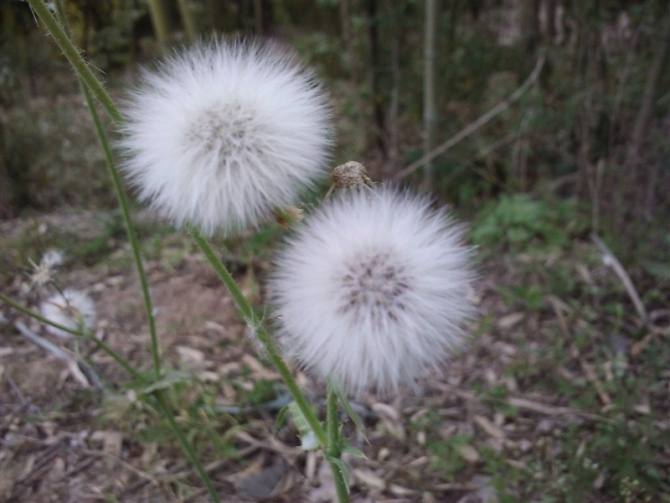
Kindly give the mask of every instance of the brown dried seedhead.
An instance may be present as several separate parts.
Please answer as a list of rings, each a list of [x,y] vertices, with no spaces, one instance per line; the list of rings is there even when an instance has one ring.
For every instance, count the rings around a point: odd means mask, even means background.
[[[355,161],[349,161],[334,168],[333,169],[330,174],[334,188],[339,189],[354,187],[361,185],[371,186],[373,181],[368,177],[366,169],[362,164]]]

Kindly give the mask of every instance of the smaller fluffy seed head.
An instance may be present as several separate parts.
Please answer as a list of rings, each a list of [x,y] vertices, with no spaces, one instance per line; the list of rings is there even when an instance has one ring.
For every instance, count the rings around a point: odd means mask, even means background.
[[[83,292],[72,289],[67,289],[62,292],[55,293],[41,304],[40,309],[42,316],[48,320],[70,329],[79,331],[82,327],[89,330],[94,327],[96,319],[96,314],[93,302],[88,295]],[[54,335],[65,338],[72,337],[70,333],[50,325],[46,325],[47,330]]]
[[[325,95],[310,73],[297,64],[293,56],[272,46],[235,40],[200,44],[194,48],[171,58],[156,72],[145,71],[140,85],[125,105],[126,122],[120,144],[128,156],[122,170],[139,190],[140,197],[159,210],[178,225],[193,224],[205,235],[218,229],[226,233],[257,224],[259,220],[270,215],[273,208],[292,204],[299,191],[326,173],[326,163],[330,146],[330,113]]]
[[[44,254],[41,259],[40,264],[42,266],[54,268],[61,266],[64,262],[64,257],[63,253],[59,250],[55,249],[48,249]]]
[[[437,369],[450,351],[464,341],[462,324],[475,311],[466,298],[474,276],[471,265],[471,250],[462,243],[463,227],[454,224],[443,210],[432,210],[430,200],[384,185],[366,191],[343,191],[307,218],[277,257],[275,263],[276,269],[270,285],[280,325],[278,335],[282,348],[291,356],[323,378],[332,378],[350,393],[356,394],[373,389],[383,393],[391,392]]]
[[[62,265],[64,261],[64,256],[59,250],[53,249],[48,249],[43,256],[38,266],[31,259],[30,262],[34,268],[31,274],[31,284],[42,288],[52,280],[56,269]]]

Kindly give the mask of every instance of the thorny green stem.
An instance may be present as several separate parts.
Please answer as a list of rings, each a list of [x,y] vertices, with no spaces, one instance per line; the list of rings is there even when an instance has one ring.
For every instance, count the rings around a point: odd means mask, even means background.
[[[0,300],[1,300],[17,310],[43,323],[47,324],[76,336],[83,336],[93,341],[99,347],[111,357],[131,375],[140,382],[146,383],[146,379],[121,356],[117,353],[103,341],[91,334],[83,333],[80,331],[71,329],[62,325],[55,323],[40,315],[40,314],[25,307],[4,294],[0,293]]]
[[[167,420],[175,434],[184,452],[194,466],[203,483],[204,483],[213,503],[217,503],[220,501],[218,496],[208,475],[198,458],[191,444],[177,422],[172,411],[166,401],[161,390],[157,390],[153,395],[156,399],[160,410],[162,414]]]
[[[102,84],[94,74],[89,66],[83,58],[78,50],[67,35],[60,23],[56,20],[43,0],[27,0],[32,9],[43,23],[63,53],[71,63],[78,75],[91,90],[108,114],[113,118],[115,122],[121,122],[122,116],[114,102],[104,88]]]
[[[327,395],[327,429],[329,441],[329,448],[328,453],[331,458],[337,459],[341,459],[342,454],[338,415],[337,396],[335,392],[329,385]],[[329,462],[332,474],[338,500],[339,503],[349,503],[349,495],[345,475],[340,467],[335,462]]]
[[[72,63],[76,73],[98,136],[99,142],[104,154],[109,175],[110,175],[121,211],[132,252],[141,287],[150,336],[154,376],[157,381],[160,377],[161,372],[159,351],[152,303],[138,243],[128,204],[118,171],[115,166],[105,131],[91,96],[91,92],[78,68]],[[55,22],[61,29],[68,42],[70,41],[69,29],[64,14],[62,2],[58,1],[56,5],[57,13],[60,18],[60,25],[55,18]],[[109,101],[113,106],[113,102],[110,97]]]
[[[66,27],[61,26],[51,14],[42,0],[28,0],[31,5],[72,65],[80,81],[96,130],[122,213],[130,243],[143,294],[151,340],[151,349],[155,379],[160,379],[161,371],[153,309],[135,230],[130,215],[129,206],[122,187],[120,177],[114,163],[105,132],[91,97],[92,91],[103,107],[116,122],[121,122],[122,117],[117,107],[100,82],[95,76],[70,40]],[[216,503],[220,501],[210,479],[199,460],[193,448],[177,423],[161,392],[154,393],[162,414],[166,419],[174,432],[184,452],[194,466],[206,488],[212,501]],[[139,381],[146,383],[146,379],[115,352],[102,341],[95,337],[90,337],[94,342],[111,356],[124,368]],[[40,320],[72,333],[78,333],[53,323],[15,303],[3,295],[2,299],[24,312],[32,315]],[[60,9],[62,15],[62,5],[57,5]]]
[[[112,180],[122,214],[132,253],[140,283],[151,341],[151,350],[154,374],[155,379],[159,379],[161,374],[161,368],[156,329],[152,303],[146,276],[144,269],[136,233],[130,213],[129,206],[123,189],[118,171],[114,164],[108,142],[98,114],[93,103],[89,89],[82,85],[86,99],[105,158],[109,174]]]
[[[192,228],[191,233],[196,243],[217,273],[219,277],[229,291],[245,322],[251,327],[262,344],[270,359],[278,371],[288,388],[292,396],[314,433],[320,446],[325,450],[329,445],[326,433],[311,407],[300,390],[285,362],[279,354],[274,342],[263,325],[254,312],[253,308],[235,280],[205,238],[196,230]]]

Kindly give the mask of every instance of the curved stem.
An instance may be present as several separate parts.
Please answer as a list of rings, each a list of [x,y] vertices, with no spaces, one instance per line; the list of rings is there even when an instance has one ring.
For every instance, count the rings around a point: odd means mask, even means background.
[[[43,0],[27,0],[34,12],[44,24],[47,30],[52,36],[63,53],[71,63],[77,73],[84,82],[88,88],[90,88],[103,107],[115,122],[121,122],[122,116],[115,104],[98,79],[93,73],[90,67],[81,55],[79,51],[71,41],[63,28],[54,17]]]
[[[255,334],[261,342],[269,357],[287,386],[292,396],[314,433],[322,449],[328,449],[328,439],[322,425],[317,418],[312,408],[303,395],[267,331],[254,312],[250,303],[231,274],[213,250],[207,240],[201,236],[197,230],[193,229],[191,233],[196,243],[200,248],[230,293],[244,320],[254,330]]]

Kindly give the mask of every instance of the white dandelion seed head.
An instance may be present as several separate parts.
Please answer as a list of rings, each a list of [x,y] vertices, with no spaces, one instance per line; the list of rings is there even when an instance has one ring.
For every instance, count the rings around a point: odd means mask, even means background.
[[[32,285],[42,287],[52,281],[56,269],[62,265],[64,261],[64,256],[62,252],[56,249],[49,249],[44,254],[41,259],[39,264],[35,264],[32,260],[29,259],[33,269],[30,278]]]
[[[139,86],[126,103],[124,133],[120,145],[128,157],[122,169],[139,191],[139,195],[178,225],[193,224],[205,235],[218,229],[226,233],[255,225],[275,207],[291,204],[301,190],[325,174],[331,144],[330,113],[327,97],[310,72],[300,65],[292,54],[269,45],[236,39],[232,41],[202,43],[183,53],[172,56],[156,71],[145,71]]]
[[[66,289],[61,292],[57,292],[41,303],[40,310],[42,316],[48,320],[70,329],[77,330],[84,328],[89,330],[94,327],[96,319],[96,313],[94,303],[86,293],[73,289]],[[50,325],[45,324],[47,331],[54,335],[67,338],[73,336],[70,333]]]
[[[464,341],[463,322],[473,315],[474,307],[465,299],[474,277],[471,261],[471,250],[463,244],[463,227],[455,224],[444,211],[431,209],[431,200],[383,184],[375,189],[343,191],[312,214],[288,241],[275,260],[275,269],[270,285],[280,327],[277,336],[283,350],[322,378],[332,379],[353,395],[372,389],[385,394],[439,369],[449,352]]]

